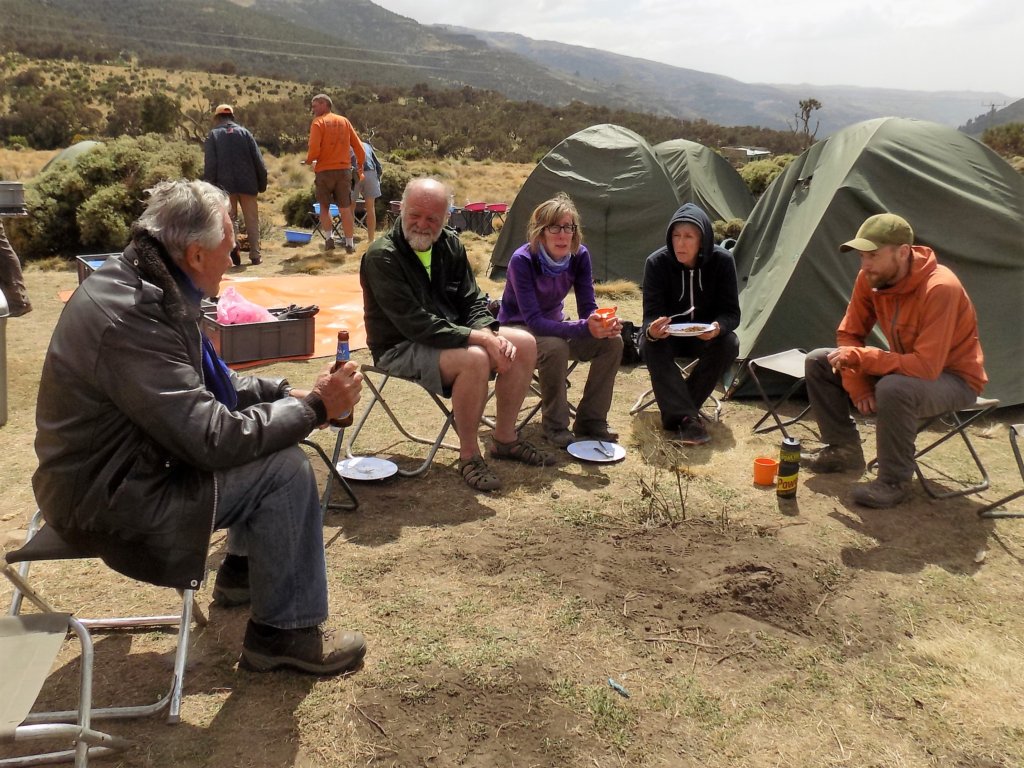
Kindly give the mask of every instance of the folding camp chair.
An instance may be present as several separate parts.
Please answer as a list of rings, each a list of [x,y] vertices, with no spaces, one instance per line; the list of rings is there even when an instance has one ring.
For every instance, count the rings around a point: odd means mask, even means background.
[[[516,427],[517,431],[523,429],[542,407],[542,402],[538,401],[527,412],[525,416],[521,418]],[[565,385],[567,390],[571,387],[570,376],[579,364],[579,360],[570,360],[567,368]],[[534,371],[530,385],[530,391],[539,398],[541,397],[538,373]],[[569,407],[570,416],[575,418],[576,412],[576,408],[574,404],[570,402]]]
[[[109,707],[92,710],[92,718],[131,718],[153,715],[167,708],[167,722],[175,723],[179,722],[183,683],[193,618],[202,625],[207,620],[195,606],[194,588],[181,591],[181,607],[179,611],[166,615],[137,616],[78,619],[88,629],[135,629],[165,626],[177,626],[175,657],[170,685],[166,694],[153,704]],[[19,549],[4,553],[3,574],[15,588],[9,614],[14,617],[20,614],[23,598],[27,598],[44,612],[57,613],[50,603],[30,584],[28,579],[30,564],[38,561],[75,560],[91,557],[76,550],[59,536],[50,526],[43,524],[41,512],[37,511],[30,522],[26,543]],[[75,720],[79,712],[71,711],[47,714],[54,720]]]
[[[340,211],[337,204],[331,203],[329,207],[329,212],[332,218],[332,231],[330,236],[334,238],[340,238],[343,242],[344,236],[341,230],[342,222],[340,216]],[[320,203],[314,203],[309,216],[315,221],[312,230],[313,234],[319,234],[326,241],[328,236],[322,230],[320,215]]]
[[[656,404],[653,387],[650,387],[638,397],[629,411],[629,415],[633,416]],[[705,403],[699,406],[700,413],[709,421],[719,421],[721,417],[722,405],[718,397],[712,392],[708,398],[713,404],[713,410],[709,411]],[[674,361],[684,381],[690,377],[700,358],[676,358]]]
[[[350,459],[354,456],[353,447],[371,412],[379,404],[394,425],[404,437],[411,441],[429,446],[425,459],[413,469],[398,468],[398,474],[404,477],[416,477],[426,472],[430,467],[438,450],[442,447],[452,450],[459,451],[459,446],[443,442],[445,436],[454,422],[454,416],[450,408],[439,395],[424,389],[440,411],[442,416],[440,427],[435,437],[431,438],[419,436],[409,431],[384,397],[383,390],[391,379],[415,383],[410,380],[395,376],[383,369],[370,365],[363,365],[361,369],[364,384],[369,393],[366,404],[351,428],[346,446],[346,454]]]
[[[0,743],[67,738],[72,748],[0,759],[0,766],[25,766],[74,761],[75,766],[87,766],[89,758],[113,754],[129,748],[130,742],[91,727],[92,707],[93,645],[88,630],[80,621],[66,613],[45,612],[40,614],[0,617]],[[70,629],[77,636],[81,649],[77,709],[69,713],[31,711]]]
[[[780,418],[780,410],[801,387],[804,383],[805,375],[804,365],[807,354],[803,349],[793,349],[749,360],[747,364],[748,371],[767,409],[765,414],[753,425],[754,433],[764,433],[779,429],[786,438],[791,437],[785,428],[802,419],[810,410],[810,403],[797,416],[786,419]],[[758,374],[761,369],[793,379],[792,384],[781,397],[774,401],[769,396]],[[774,419],[775,425],[761,426],[770,418]]]
[[[365,221],[366,215],[366,201],[361,197],[355,200],[353,208],[354,224],[365,229],[366,225]]]
[[[978,511],[979,516],[983,518],[1019,518],[1024,517],[1024,512],[998,512],[997,509],[1024,495],[1024,487],[999,499],[985,506]],[[1010,425],[1009,434],[1010,443],[1022,481],[1024,481],[1024,460],[1018,440],[1024,432],[1024,424]]]
[[[486,212],[491,215],[491,220],[490,225],[493,229],[495,221],[503,226],[509,206],[505,203],[488,203],[485,208]]]
[[[327,477],[323,494],[321,498],[321,507],[322,515],[326,517],[330,510],[353,511],[359,507],[359,501],[347,480],[339,473],[337,468],[344,440],[345,428],[337,430],[332,457],[329,458],[325,450],[316,442],[309,438],[304,439],[299,443],[314,450],[324,463],[327,469]],[[339,485],[344,494],[348,497],[348,501],[337,503],[331,501],[335,481]]]
[[[934,499],[945,499],[978,493],[987,489],[990,484],[988,472],[971,441],[967,428],[974,423],[991,413],[999,407],[1000,403],[997,399],[983,398],[979,396],[973,404],[963,409],[946,413],[924,421],[918,429],[918,434],[934,425],[946,426],[946,430],[941,436],[917,451],[914,456],[916,474],[926,492]],[[921,459],[929,453],[956,436],[961,438],[980,475],[980,480],[949,491],[935,491],[922,471]],[[877,458],[868,463],[868,470],[877,467]]]

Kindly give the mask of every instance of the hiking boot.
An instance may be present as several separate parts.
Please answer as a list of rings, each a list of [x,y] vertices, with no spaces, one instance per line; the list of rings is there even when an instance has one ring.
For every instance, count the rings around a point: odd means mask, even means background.
[[[345,250],[346,254],[351,255],[355,253],[355,248],[353,244],[346,244],[345,246]]]
[[[316,675],[334,675],[354,670],[359,667],[366,652],[366,643],[362,634],[354,631],[332,629],[324,625],[292,629],[281,629],[257,623],[250,619],[247,625],[239,664],[240,668],[257,672],[264,672],[285,668]]]
[[[228,554],[217,571],[212,594],[214,604],[225,608],[245,605],[250,602],[250,591],[248,557]]]
[[[259,254],[249,256],[251,265],[255,266],[261,264],[262,260],[262,256]]]
[[[885,509],[893,507],[905,500],[911,493],[911,481],[888,481],[879,479],[854,485],[851,492],[851,496],[854,502],[863,506],[879,509]]]
[[[335,249],[335,243],[333,237],[326,237],[324,245],[324,251],[331,251]]]
[[[564,449],[578,439],[567,429],[558,429],[552,430],[544,429],[544,436],[547,441],[556,447]]]
[[[681,420],[678,428],[674,436],[671,440],[686,445],[692,445],[694,446],[707,444],[711,438],[699,417],[684,416]]]
[[[619,438],[619,434],[609,429],[607,423],[591,423],[583,425],[577,424],[574,427],[575,436],[577,440],[596,440],[605,442],[616,443]]]
[[[815,454],[801,455],[800,464],[809,470],[818,474],[834,473],[851,471],[862,472],[865,468],[865,460],[861,445],[858,443],[827,445]]]

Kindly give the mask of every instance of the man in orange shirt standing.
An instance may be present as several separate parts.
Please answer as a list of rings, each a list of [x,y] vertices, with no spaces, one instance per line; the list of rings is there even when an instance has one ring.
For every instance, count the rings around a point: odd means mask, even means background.
[[[313,168],[315,175],[315,194],[320,207],[321,228],[326,238],[325,245],[326,250],[334,250],[333,227],[330,206],[333,201],[340,211],[347,255],[354,253],[354,216],[351,197],[353,168],[350,161],[351,153],[356,155],[355,172],[360,180],[363,176],[362,170],[365,160],[365,152],[360,138],[348,118],[332,113],[333,105],[330,97],[322,93],[312,97],[311,108],[314,115],[310,131],[306,164]]]

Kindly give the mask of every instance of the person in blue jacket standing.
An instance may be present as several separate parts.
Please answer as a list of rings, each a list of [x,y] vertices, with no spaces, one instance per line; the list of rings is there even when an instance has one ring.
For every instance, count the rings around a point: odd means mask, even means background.
[[[266,191],[268,179],[266,166],[256,141],[250,132],[235,121],[231,104],[221,104],[215,108],[213,129],[209,133],[204,143],[205,157],[203,180],[213,184],[228,192],[231,218],[238,234],[237,215],[240,206],[249,244],[249,258],[253,265],[261,264],[260,234],[257,195]],[[236,266],[240,264],[237,248],[232,254],[232,260]]]

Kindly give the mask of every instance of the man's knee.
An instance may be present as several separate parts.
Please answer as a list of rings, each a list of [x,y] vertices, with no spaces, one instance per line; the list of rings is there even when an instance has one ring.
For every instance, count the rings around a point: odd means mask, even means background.
[[[536,338],[528,331],[517,328],[502,328],[501,335],[508,339],[516,348],[516,358],[512,366],[521,367],[527,367],[531,372],[535,368],[538,357],[538,347]]]
[[[832,351],[832,348],[818,348],[807,354],[805,358],[805,378],[813,380],[821,379],[824,376],[833,377],[836,375],[833,371],[831,364],[827,358],[828,354]]]

